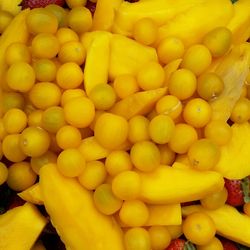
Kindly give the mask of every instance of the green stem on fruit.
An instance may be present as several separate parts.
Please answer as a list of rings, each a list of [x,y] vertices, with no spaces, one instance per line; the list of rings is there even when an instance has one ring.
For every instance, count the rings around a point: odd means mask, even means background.
[[[184,246],[184,250],[196,250],[196,248],[191,242],[187,241],[186,241]]]
[[[244,177],[246,178],[242,179],[241,184],[243,192],[244,197],[244,201],[245,203],[249,203],[250,201],[249,190],[250,192],[250,184],[249,177]]]

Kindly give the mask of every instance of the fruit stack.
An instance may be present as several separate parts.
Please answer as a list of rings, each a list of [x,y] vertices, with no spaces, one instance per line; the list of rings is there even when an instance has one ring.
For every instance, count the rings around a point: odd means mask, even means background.
[[[159,250],[196,249],[200,250],[249,249],[250,245],[250,159],[249,155],[250,143],[250,43],[250,1],[210,0],[146,0],[134,1],[112,0],[54,0],[31,0],[17,1],[1,0],[0,5],[0,81],[1,85],[0,152],[0,203],[1,207],[0,224],[0,249],[9,250],[52,249],[91,250]],[[48,243],[48,234],[57,242],[53,246]]]

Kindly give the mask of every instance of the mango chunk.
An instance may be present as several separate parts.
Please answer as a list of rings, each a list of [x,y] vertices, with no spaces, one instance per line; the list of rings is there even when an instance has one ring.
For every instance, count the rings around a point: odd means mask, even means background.
[[[174,225],[181,225],[182,221],[181,207],[180,204],[171,204],[169,205],[148,205],[149,213],[149,217],[147,223],[146,221],[146,226],[154,226],[161,225],[165,226]]]
[[[225,177],[229,179],[240,179],[244,178],[250,174],[250,160],[249,156],[250,140],[250,124],[247,122],[242,124],[236,124],[236,123],[231,126],[232,132],[232,137],[228,144],[221,147],[221,154],[220,159],[216,166],[215,166],[214,170],[220,173]]]
[[[41,205],[43,204],[43,200],[42,195],[40,190],[40,186],[39,183],[37,183],[35,184],[23,191],[19,193],[18,194],[19,197],[26,201],[34,204]]]
[[[138,92],[131,95],[119,101],[114,105],[110,111],[111,112],[124,117],[124,118],[129,119],[134,116],[137,115],[143,115],[151,111],[156,102],[166,93],[167,89],[165,88],[159,88],[159,89],[144,91]]]
[[[7,212],[0,216],[0,250],[25,250],[30,249],[36,241],[43,229],[47,223],[46,218],[42,216],[37,208],[33,204],[29,203],[26,203],[22,206],[16,207],[7,211]]]
[[[148,17],[154,20],[154,21],[158,26],[165,24],[169,20],[199,3],[202,3],[206,0],[192,0],[188,1],[184,0],[174,0],[176,1],[168,0],[149,0],[145,1],[139,1],[135,3],[131,3],[124,1],[120,6],[116,12],[112,32],[122,34],[128,36],[132,36],[133,27],[136,21],[142,18]]]
[[[224,184],[224,180],[221,174],[211,171],[199,171],[192,169],[183,169],[175,167],[171,167],[162,165],[152,172],[148,173],[139,173],[142,181],[141,188],[140,198],[144,201],[150,204],[173,204],[196,200],[198,200],[208,195],[218,191],[222,190]]]
[[[113,217],[105,215],[98,211],[94,204],[92,193],[81,186],[77,179],[69,178],[65,177],[58,172],[56,165],[52,164],[48,164],[40,169],[40,181],[42,194],[44,198],[44,202],[46,209],[50,216],[51,220],[67,249],[74,250],[82,250],[86,249],[91,250],[109,250],[113,249],[118,250],[124,250],[123,237],[121,229]]]
[[[117,34],[113,34],[111,41],[110,61],[109,70],[109,76],[110,80],[114,80],[115,77],[122,74],[130,74],[135,75],[138,71],[145,63],[152,61],[156,61],[158,60],[156,51],[153,47],[145,46],[131,39],[124,36]],[[99,71],[94,71],[97,72]]]
[[[250,14],[249,16],[250,10],[250,2],[247,0],[240,0],[235,3],[234,4],[234,15],[227,26],[232,32],[233,34],[233,43],[238,44],[247,41],[247,40],[250,36],[250,24],[249,26],[250,20]]]
[[[3,10],[8,12],[15,16],[16,15],[21,11],[21,5],[20,5],[22,1],[23,0],[1,0],[0,3],[0,10]]]
[[[184,216],[186,216],[194,212],[200,211],[204,212],[209,215],[212,219],[214,221],[217,233],[222,236],[229,239],[244,245],[250,247],[250,217],[246,215],[241,213],[235,208],[229,205],[225,204],[225,205],[215,210],[210,210],[206,209],[199,205],[195,205],[182,207],[182,212]]]
[[[87,50],[87,52],[84,70],[84,85],[87,95],[89,95],[91,90],[97,85],[99,84],[108,83],[108,70],[109,66],[110,46],[110,37],[109,33],[99,33],[99,35],[95,37],[89,46]]]
[[[159,28],[159,41],[166,37],[173,36],[180,38],[184,43],[186,47],[201,42],[204,35],[216,27],[223,26],[227,25],[227,24],[233,15],[233,5],[231,1],[225,0],[210,0],[198,4],[170,20],[164,25]],[[209,15],[206,14],[209,13]]]
[[[83,139],[78,149],[83,155],[86,161],[90,161],[103,159],[104,158],[110,153],[107,149],[103,147],[99,144],[94,136],[90,137]]]
[[[113,24],[115,16],[115,12],[120,5],[123,1],[121,0],[98,0],[97,4],[96,5],[96,9],[94,14],[93,21],[92,30],[111,30],[111,28]]]

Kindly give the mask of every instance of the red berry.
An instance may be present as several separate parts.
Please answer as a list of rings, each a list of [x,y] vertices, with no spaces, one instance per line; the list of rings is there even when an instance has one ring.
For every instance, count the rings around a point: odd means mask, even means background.
[[[173,240],[172,240],[170,244],[167,248],[166,250],[184,250],[185,245],[186,241],[182,239],[175,239]]]
[[[65,4],[65,0],[23,0],[21,4],[21,5],[23,9],[30,8],[30,9],[44,7],[50,4],[56,4],[60,6],[63,6]]]
[[[235,243],[227,239],[221,239],[221,244],[222,242],[223,248],[225,250],[238,250],[238,248]]]
[[[89,9],[92,14],[93,15],[96,9],[96,3],[92,2],[88,0],[85,7]]]
[[[241,183],[241,180],[231,180],[225,179],[225,186],[228,192],[228,194],[227,203],[233,206],[240,206],[244,204],[244,196]]]

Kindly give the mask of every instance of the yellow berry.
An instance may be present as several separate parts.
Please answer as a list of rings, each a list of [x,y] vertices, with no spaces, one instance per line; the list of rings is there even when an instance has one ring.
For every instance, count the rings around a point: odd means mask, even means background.
[[[213,57],[220,57],[224,55],[229,49],[231,45],[232,41],[232,32],[226,27],[217,27],[206,34],[203,39],[203,43],[210,51]]]
[[[9,109],[4,115],[3,117],[3,121],[4,127],[6,132],[10,134],[14,134],[22,132],[22,130],[26,127],[27,123],[27,118],[26,114],[20,109],[14,108],[13,109]]]
[[[43,128],[47,131],[52,133],[56,133],[61,127],[65,125],[64,112],[63,108],[58,106],[53,106],[48,108],[43,112],[42,117],[41,124]]]
[[[45,7],[46,11],[47,10],[54,15],[57,19],[58,23],[58,27],[63,27],[67,25],[67,10],[64,8],[56,4],[50,4]]]
[[[129,201],[124,201],[122,206],[119,212],[119,216],[122,222],[127,226],[133,227],[137,227],[145,225],[147,221],[149,216],[149,212],[147,206],[142,201],[138,200],[133,200]]]
[[[149,121],[146,117],[139,115],[137,115],[133,117],[128,121],[129,129],[128,134],[128,138],[130,142],[135,143],[140,141],[149,140],[150,138],[148,129],[149,125]]]
[[[75,7],[70,10],[68,14],[68,25],[71,29],[80,34],[90,30],[90,29],[92,26],[92,15],[90,11],[90,10],[85,7],[81,6],[77,7]]]
[[[138,91],[139,91],[139,87],[135,77],[133,75],[125,74],[123,75],[119,75],[115,78],[113,86],[116,93],[118,97],[122,99]]]
[[[128,123],[126,119],[120,116],[114,114],[108,113],[104,113],[99,116],[99,117],[96,122],[94,129],[94,135],[97,140],[100,144],[106,148],[111,149],[116,149],[126,141],[128,136]]]
[[[8,84],[9,87],[13,90],[20,92],[27,92],[31,89],[35,82],[35,73],[32,67],[28,63],[24,62],[17,62],[13,64],[12,64],[7,71],[6,80]]]
[[[19,162],[11,165],[8,169],[8,174],[7,183],[8,185],[12,190],[20,192],[26,189],[34,184],[37,178],[37,177],[36,173],[33,172],[31,168],[30,163],[26,162]]]
[[[67,5],[72,9],[72,8],[81,6],[85,6],[87,2],[87,0],[66,0]]]
[[[168,165],[171,166],[175,159],[175,155],[176,156],[174,151],[173,150],[169,148],[168,144],[161,144],[163,145],[158,145],[158,147],[160,151],[160,159],[161,157],[160,163],[164,165]]]
[[[41,110],[35,110],[28,114],[28,125],[31,126],[38,126],[38,127],[40,126],[41,128],[42,124],[42,117],[43,111]]]
[[[138,142],[133,145],[130,151],[131,160],[135,167],[141,171],[145,172],[149,172],[155,169],[160,163],[160,152],[158,148],[153,142],[149,141],[140,141],[142,142]]]
[[[25,100],[23,95],[21,93],[15,92],[9,91],[11,92],[2,92],[2,106],[1,106],[3,114],[7,112],[10,109],[14,108],[23,109],[24,107]]]
[[[44,109],[48,108],[52,106],[56,106],[60,103],[61,95],[61,91],[59,87],[55,84],[50,82],[38,82],[40,83],[36,83],[30,91],[29,94],[29,98],[31,102],[36,108],[40,109]]]
[[[224,250],[224,248],[221,242],[218,238],[214,237],[213,236],[212,240],[208,241],[210,242],[204,245],[197,245],[197,250]]]
[[[134,227],[132,228],[127,230],[124,236],[124,241],[126,249],[127,250],[151,250],[151,245],[150,236],[147,230],[143,228],[139,227]]]
[[[14,162],[18,162],[22,161],[27,157],[22,150],[19,144],[20,142],[20,134],[12,134],[10,135],[6,135],[3,140],[2,143],[2,150],[3,154],[9,161]]]
[[[106,169],[109,174],[109,175],[114,176],[122,172],[127,170],[131,170],[133,166],[131,161],[129,153],[123,150],[114,150],[106,157],[105,164]]]
[[[93,120],[95,115],[95,109],[94,105],[91,100],[86,97],[79,97],[71,100],[67,102],[64,106],[64,111],[65,119],[69,124],[78,128],[84,128],[89,126]]]
[[[111,185],[106,183],[107,184],[102,184],[95,189],[93,196],[95,205],[99,211],[103,213],[104,214],[109,215],[113,214],[119,210],[121,208],[122,204],[122,200],[118,199],[112,192]]]
[[[96,109],[99,110],[107,110],[111,108],[114,104],[116,100],[116,95],[114,89],[108,84],[97,84],[90,92],[89,97],[92,101],[94,104]]]
[[[199,76],[197,83],[197,91],[200,97],[208,101],[219,96],[222,92],[224,88],[224,84],[222,78],[221,80],[220,76],[215,73],[211,72],[207,73],[206,73]]]
[[[165,95],[165,96],[158,100],[158,101],[155,108],[157,113],[167,115],[173,119],[174,119],[178,118],[181,114],[182,110],[182,104],[180,100],[175,96],[173,95]]]
[[[134,171],[125,171],[121,172],[114,177],[112,183],[112,190],[115,195],[119,198],[123,200],[132,200],[138,198],[139,194],[140,194],[141,182],[140,177],[138,173]]]
[[[133,36],[136,41],[145,45],[149,45],[153,44],[156,40],[158,32],[158,28],[156,23],[155,23],[153,19],[146,17],[144,18],[142,18],[135,22],[134,26],[133,27]]]
[[[59,170],[64,176],[69,177],[76,177],[80,175],[83,171],[86,165],[85,160],[83,156],[78,149],[71,148],[63,150],[58,156],[57,161],[57,166]]]
[[[20,139],[19,144],[22,150],[25,154],[26,155],[32,157],[37,157],[42,155],[48,150],[50,143],[50,137],[48,133],[43,129],[39,127],[26,127],[22,132],[20,136]]]
[[[26,21],[28,28],[30,33],[34,34],[43,33],[54,33],[57,31],[58,25],[58,21],[56,17],[48,10],[44,8],[34,8],[28,13]]]
[[[55,63],[53,60],[47,59],[38,59],[40,60],[36,60],[33,64],[33,68],[35,72],[36,78],[38,81],[43,82],[47,82],[54,81],[56,77],[57,68]]]
[[[174,130],[175,125],[173,121],[169,116],[165,115],[157,115],[150,121],[149,126],[149,133],[150,137],[155,143],[162,144],[168,143],[170,141],[172,134]]]
[[[183,42],[178,38],[176,37],[167,37],[160,42],[157,48],[157,51],[158,57],[161,63],[166,64],[167,64],[172,61],[181,58],[183,55],[185,50]]]
[[[180,123],[176,125],[172,136],[169,142],[169,147],[175,152],[179,154],[183,154],[187,152],[190,147],[198,138],[198,136],[196,130],[191,126],[187,124],[183,123]]]
[[[1,185],[7,181],[8,175],[8,169],[4,163],[2,162],[0,162],[0,185]]]
[[[238,123],[243,123],[249,120],[250,118],[250,100],[244,97],[241,97],[236,103],[233,108],[231,112],[230,118],[233,122]]]
[[[56,136],[56,141],[59,147],[63,149],[71,148],[75,148],[79,146],[82,138],[81,133],[78,128],[68,125],[64,125],[66,126],[63,126],[57,131]]]
[[[11,22],[13,18],[12,14],[6,11],[2,10],[0,10],[0,34],[2,34],[6,28]]]
[[[55,35],[48,33],[42,33],[35,36],[32,41],[31,46],[32,55],[36,58],[47,59],[51,59],[55,57],[58,54],[59,50],[59,43]]]
[[[210,52],[207,47],[201,44],[195,44],[188,48],[184,54],[183,59],[181,65],[182,68],[188,69],[190,70],[197,76],[201,74],[208,68],[211,63],[212,59],[212,56]]]
[[[226,203],[228,195],[227,189],[224,187],[222,190],[209,195],[200,200],[202,206],[207,209],[212,209],[210,210],[216,209],[223,206]]]
[[[151,226],[148,230],[150,237],[152,250],[163,250],[167,248],[171,241],[171,236],[166,226]]]
[[[103,183],[106,177],[107,173],[103,162],[99,161],[89,161],[91,162],[87,162],[85,167],[82,173],[78,176],[78,180],[82,186],[89,190],[93,190]]]
[[[56,79],[57,83],[61,88],[65,89],[76,88],[80,86],[82,84],[83,80],[83,74],[82,70],[79,65],[73,62],[69,62],[62,64],[59,68],[57,72]]]
[[[220,149],[217,144],[213,143],[211,140],[207,139],[202,139],[195,141],[190,147],[188,151],[188,157],[191,164],[193,168],[200,170],[209,170],[213,168],[217,163],[219,161],[220,155]]]
[[[59,28],[56,34],[56,36],[60,44],[61,45],[62,45],[68,42],[72,42],[75,41],[75,42],[79,41],[79,38],[76,32],[69,28],[65,27],[61,28]]]
[[[137,81],[139,86],[144,90],[149,90],[156,89],[162,87],[165,79],[165,72],[163,68],[159,63],[155,62],[149,62],[140,69],[137,74]]]
[[[61,99],[61,106],[63,106],[70,100],[77,97],[86,97],[86,94],[84,90],[80,88],[75,88],[77,89],[67,89],[63,91]]]
[[[86,53],[82,43],[81,43],[77,41],[70,41],[68,42],[63,44],[60,49],[58,55],[58,57],[61,63],[72,62],[73,62],[79,65],[82,65],[85,60]]]
[[[13,43],[8,46],[5,53],[5,59],[8,65],[12,65],[13,63],[22,62],[30,63],[31,61],[31,54],[29,49],[27,45],[26,44],[15,42],[17,43]]]
[[[187,123],[192,126],[196,128],[201,128],[205,126],[210,120],[211,119],[212,111],[211,107],[208,102],[200,98],[194,98],[187,102],[186,106],[184,108],[183,113],[183,117],[186,122]]]
[[[175,96],[180,100],[184,100],[190,97],[195,93],[197,85],[197,82],[196,77],[194,73],[188,69],[179,69],[172,73],[168,82],[168,90],[171,95]]]
[[[40,169],[45,165],[51,163],[56,163],[57,161],[57,156],[54,152],[50,151],[46,151],[44,154],[38,157],[31,157],[30,163],[31,165],[32,170],[37,174],[39,174]]]
[[[232,132],[231,128],[229,124],[223,121],[217,120],[213,120],[215,121],[211,121],[205,126],[204,130],[204,134],[206,138],[210,139],[214,142],[220,146],[225,145],[229,142],[232,136]]]

